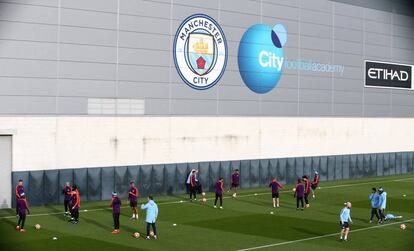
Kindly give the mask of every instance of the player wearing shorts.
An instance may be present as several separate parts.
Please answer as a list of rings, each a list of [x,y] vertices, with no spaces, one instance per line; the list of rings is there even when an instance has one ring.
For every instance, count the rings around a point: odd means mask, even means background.
[[[315,198],[315,192],[318,186],[319,180],[319,175],[317,171],[315,171],[314,175],[315,175],[312,183],[311,186],[312,196],[314,200]]]
[[[138,190],[136,186],[135,185],[134,181],[131,181],[130,183],[130,187],[129,191],[128,198],[132,213],[132,215],[131,219],[138,219],[137,201],[138,195]]]
[[[351,214],[350,215],[350,210],[352,206],[351,202],[347,202],[346,201],[345,206],[341,211],[340,216],[340,223],[341,231],[340,240],[343,241],[341,240],[347,241],[348,235],[350,229],[349,227],[349,223],[352,223]]]
[[[275,177],[273,177],[271,183],[270,182],[269,187],[271,187],[272,193],[272,197],[273,207],[279,207],[279,188],[283,188],[283,186],[279,183]]]
[[[237,169],[235,169],[232,174],[231,179],[231,190],[233,193],[233,195],[231,196],[236,197],[237,195],[237,191],[240,184],[240,177],[239,170]]]

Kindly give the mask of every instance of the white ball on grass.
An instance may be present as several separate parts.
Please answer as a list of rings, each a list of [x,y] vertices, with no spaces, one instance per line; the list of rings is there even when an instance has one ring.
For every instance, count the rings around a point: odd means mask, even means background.
[[[55,240],[59,239],[56,237],[51,238],[54,240]]]

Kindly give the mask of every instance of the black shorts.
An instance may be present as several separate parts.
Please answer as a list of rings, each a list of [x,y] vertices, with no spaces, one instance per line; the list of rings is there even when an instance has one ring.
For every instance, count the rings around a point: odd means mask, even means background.
[[[232,183],[231,186],[231,188],[238,188],[239,186],[239,184]]]
[[[340,222],[341,229],[345,229],[349,228],[349,223],[347,222],[343,222],[343,225],[342,222]]]
[[[137,207],[137,201],[130,201],[130,207],[133,208]]]
[[[318,184],[312,184],[311,187],[314,191],[318,186]]]
[[[275,192],[277,193],[272,193],[272,198],[279,198],[279,192]]]

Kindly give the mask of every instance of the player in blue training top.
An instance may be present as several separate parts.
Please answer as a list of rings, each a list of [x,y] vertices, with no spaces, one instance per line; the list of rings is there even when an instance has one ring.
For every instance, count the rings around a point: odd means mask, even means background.
[[[352,206],[351,202],[346,202],[345,205],[345,207],[341,210],[340,217],[341,234],[340,238],[341,242],[342,240],[347,241],[350,228],[349,227],[349,223],[353,223],[352,222],[350,210]]]

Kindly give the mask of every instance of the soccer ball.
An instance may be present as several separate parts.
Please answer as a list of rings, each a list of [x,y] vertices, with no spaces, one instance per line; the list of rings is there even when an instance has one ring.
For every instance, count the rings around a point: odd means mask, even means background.
[[[406,229],[406,225],[405,224],[401,224],[400,227],[401,230],[405,230]]]
[[[153,237],[154,236],[154,232],[152,231],[150,231],[150,236]]]
[[[202,192],[202,196],[205,196],[207,194],[204,192]]]
[[[292,191],[295,192],[296,192],[296,188],[293,188]]]
[[[34,226],[36,230],[39,230],[41,227],[41,225],[39,224],[37,224]]]
[[[202,201],[204,203],[208,200],[205,198],[203,198]]]
[[[134,238],[139,238],[140,236],[141,235],[137,232],[133,233],[133,235]]]
[[[235,193],[231,196],[234,198],[236,198],[236,194]]]

